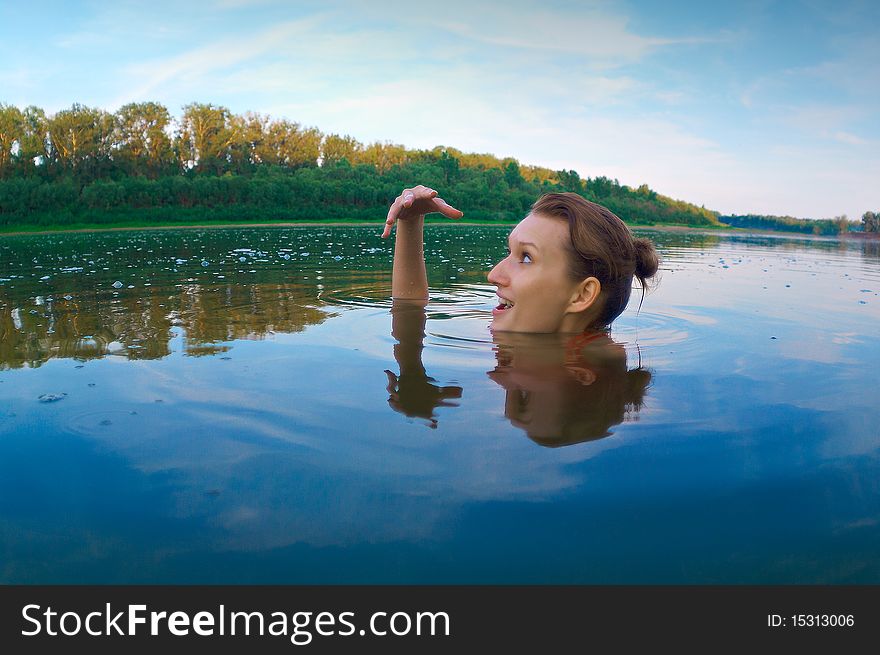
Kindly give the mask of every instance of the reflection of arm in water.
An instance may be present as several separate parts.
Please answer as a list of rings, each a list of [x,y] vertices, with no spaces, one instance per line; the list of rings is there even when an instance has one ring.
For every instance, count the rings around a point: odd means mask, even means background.
[[[541,445],[551,447],[565,446],[610,436],[612,427],[623,422],[630,412],[637,412],[641,407],[652,376],[648,370],[640,368],[628,369],[625,349],[603,333],[569,338],[566,344],[526,335],[497,344],[497,367],[488,376],[506,390],[505,415],[513,425],[524,430],[532,440]]]
[[[427,419],[430,427],[436,427],[437,421],[434,415],[434,409],[440,406],[457,406],[450,399],[460,398],[462,393],[461,386],[438,386],[435,380],[427,375],[422,362],[423,341],[426,318],[424,301],[406,300],[395,300],[392,307],[392,334],[397,341],[394,347],[394,355],[400,370],[399,376],[388,370],[384,371],[388,377],[389,404],[394,410],[411,417]]]

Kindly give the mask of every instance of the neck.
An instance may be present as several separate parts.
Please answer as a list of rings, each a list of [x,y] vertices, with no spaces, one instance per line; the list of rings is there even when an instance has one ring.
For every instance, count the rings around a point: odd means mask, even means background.
[[[606,326],[598,324],[600,309],[596,307],[596,302],[587,309],[581,312],[575,313],[569,313],[564,316],[560,325],[559,332],[566,333],[582,333],[588,330],[604,330]]]

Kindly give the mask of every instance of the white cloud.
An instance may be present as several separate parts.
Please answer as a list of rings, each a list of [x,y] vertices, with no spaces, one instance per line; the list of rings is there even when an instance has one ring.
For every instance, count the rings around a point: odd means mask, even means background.
[[[518,49],[534,52],[542,51],[568,54],[588,58],[579,62],[605,66],[634,62],[656,48],[677,44],[706,42],[712,39],[703,36],[692,38],[671,38],[639,35],[630,29],[628,18],[605,2],[580,2],[576,11],[546,7],[537,8],[530,2],[509,2],[502,6],[490,3],[445,0],[432,2],[408,3],[380,3],[380,11],[429,36],[437,31],[446,31],[468,40],[496,47]]]
[[[112,32],[106,31],[93,31],[83,30],[62,35],[55,40],[55,45],[61,48],[69,50],[73,50],[104,47],[111,46],[118,41],[118,36]]]
[[[133,100],[143,100],[161,90],[162,86],[172,81],[181,81],[198,85],[202,76],[215,71],[228,69],[233,66],[260,56],[298,36],[309,33],[320,21],[318,16],[296,21],[285,22],[258,33],[226,39],[164,59],[144,62],[128,67],[127,74],[130,78],[138,80],[137,86],[124,92],[111,104],[120,105]]]
[[[836,104],[824,103],[806,103],[801,105],[789,106],[781,106],[777,108],[778,114],[777,119],[786,124],[802,130],[811,135],[824,134],[839,130],[864,116],[866,110],[858,105],[840,103]]]
[[[495,10],[474,4],[470,14],[465,21],[440,20],[436,26],[464,37],[493,45],[534,50],[548,50],[585,56],[607,62],[623,59],[628,62],[644,55],[652,48],[672,43],[668,40],[644,37],[628,32],[625,18],[599,14],[583,17],[567,17],[561,14],[544,11],[534,11],[525,16],[513,12],[500,14]]]
[[[840,142],[852,145],[864,145],[868,144],[868,141],[862,138],[850,133],[842,131],[837,131],[831,136]]]
[[[880,54],[876,46],[876,40],[873,35],[868,39],[847,39],[839,42],[837,56],[816,65],[792,69],[790,73],[816,85],[832,96],[842,92],[851,95],[878,98],[880,94]]]
[[[238,9],[248,7],[252,7],[273,4],[277,4],[280,0],[214,0],[214,5],[219,9]]]

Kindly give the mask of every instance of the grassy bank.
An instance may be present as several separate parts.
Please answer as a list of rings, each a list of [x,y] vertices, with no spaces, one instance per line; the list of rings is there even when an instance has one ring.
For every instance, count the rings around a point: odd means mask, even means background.
[[[67,224],[63,225],[28,225],[0,226],[0,236],[10,236],[32,234],[43,234],[138,230],[156,230],[210,228],[277,227],[289,227],[323,225],[374,225],[380,232],[384,223],[383,216],[370,219],[313,218],[297,220],[282,219],[274,220],[229,220],[225,219],[186,221],[133,221]],[[726,228],[722,226],[701,226],[697,227],[683,224],[627,224],[632,229],[652,229],[670,231],[681,231],[700,232],[704,231],[745,233],[752,231],[739,228]],[[430,217],[426,219],[426,224],[489,225],[512,226],[518,222],[514,220],[486,220],[477,219],[455,220]]]

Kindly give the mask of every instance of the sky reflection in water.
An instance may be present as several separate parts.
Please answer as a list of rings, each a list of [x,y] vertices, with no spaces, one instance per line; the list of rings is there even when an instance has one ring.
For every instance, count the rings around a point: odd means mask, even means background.
[[[487,328],[495,296],[484,275],[503,253],[507,228],[432,226],[427,250],[434,300],[426,309],[390,303],[390,247],[369,226],[167,231],[0,238],[0,579],[4,582],[879,582],[880,416],[876,401],[880,268],[879,243],[649,232],[664,256],[659,284],[638,308],[638,295],[615,326],[611,342],[568,343],[551,337],[492,338]]]

